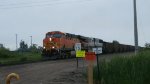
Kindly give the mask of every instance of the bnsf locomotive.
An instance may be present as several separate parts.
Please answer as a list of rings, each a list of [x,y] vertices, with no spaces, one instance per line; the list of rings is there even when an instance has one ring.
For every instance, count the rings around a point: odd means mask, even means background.
[[[102,46],[102,40],[98,39],[95,39],[91,38],[78,35],[68,33],[64,33],[59,31],[54,31],[46,33],[46,36],[43,41],[43,47],[42,56],[47,57],[49,57],[53,59],[62,58],[68,58],[75,57],[75,51],[74,49],[75,43],[81,43],[82,49],[83,50],[89,51],[94,46]]]
[[[125,52],[134,51],[134,46],[128,45],[120,44],[116,42],[111,43],[103,41],[103,40],[95,38],[86,37],[79,35],[78,35],[67,33],[62,32],[58,31],[54,31],[46,33],[46,35],[43,41],[43,48],[42,55],[45,59],[46,57],[51,59],[64,58],[68,58],[75,57],[75,50],[74,48],[76,43],[81,43],[81,49],[87,51],[92,51],[92,48],[95,47],[102,47],[103,53],[103,54],[108,53],[112,53]]]

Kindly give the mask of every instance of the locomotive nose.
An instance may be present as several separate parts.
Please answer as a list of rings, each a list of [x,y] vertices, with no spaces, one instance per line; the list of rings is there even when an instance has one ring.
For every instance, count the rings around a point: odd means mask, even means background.
[[[58,48],[58,42],[59,42],[57,38],[53,38],[52,37],[44,39],[44,49],[49,49],[47,50],[52,49]]]

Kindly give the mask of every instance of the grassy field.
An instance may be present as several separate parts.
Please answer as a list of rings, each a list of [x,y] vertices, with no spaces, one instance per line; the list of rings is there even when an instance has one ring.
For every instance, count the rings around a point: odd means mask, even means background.
[[[145,50],[140,52],[136,55],[138,56],[133,56],[135,55],[128,57],[130,56],[125,57],[127,56],[119,57],[120,56],[112,58],[109,62],[104,60],[105,61],[100,62],[99,65],[100,69],[100,73],[99,75],[100,77],[98,78],[97,70],[97,66],[94,67],[94,80],[96,81],[100,81],[104,83],[102,84],[150,84],[150,50]]]
[[[31,62],[38,61],[42,59],[41,56],[41,54],[40,53],[28,52],[16,52],[3,49],[0,49],[0,65],[5,65],[18,64],[27,62]]]

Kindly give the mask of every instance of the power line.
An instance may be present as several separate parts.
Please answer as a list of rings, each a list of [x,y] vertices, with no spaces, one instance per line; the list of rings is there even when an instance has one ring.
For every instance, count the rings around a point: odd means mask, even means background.
[[[4,4],[0,4],[0,8],[2,6],[9,6],[22,5],[27,5],[31,4],[44,3],[54,2],[58,2],[60,0],[54,0],[56,1],[52,0],[54,1],[40,1],[32,2],[34,1],[30,2],[26,2],[16,3],[12,2],[14,3]]]
[[[26,1],[18,0],[4,0],[2,1],[0,0],[0,4],[3,3],[5,4],[6,3],[14,2],[12,3],[17,2],[29,2],[27,1],[32,2],[36,2],[34,3],[39,2],[52,1],[63,1],[61,0],[31,0],[33,1],[29,0],[24,0]]]
[[[13,6],[9,6],[11,7],[7,6],[6,7],[4,6],[0,6],[0,9],[9,9],[20,8],[33,7],[37,6],[35,7],[39,6],[37,7],[49,6],[58,4],[62,4],[75,3],[73,2],[79,3],[87,1],[92,1],[90,0],[81,0],[83,1],[77,0],[79,1],[72,1],[64,2],[50,3],[37,4],[31,3],[33,4],[27,4],[20,6],[15,5]],[[39,1],[38,3],[40,3]],[[42,2],[41,1],[41,3],[42,3]],[[19,4],[18,3],[18,5],[19,5]]]

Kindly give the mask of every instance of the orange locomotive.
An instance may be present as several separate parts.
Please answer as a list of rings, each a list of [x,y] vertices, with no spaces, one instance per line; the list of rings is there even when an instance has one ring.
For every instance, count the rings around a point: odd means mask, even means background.
[[[75,43],[79,43],[80,42],[78,38],[77,39],[77,35],[66,33],[65,33],[58,31],[54,31],[46,33],[46,36],[44,40],[43,41],[43,48],[44,48],[42,52],[42,56],[47,57],[51,59],[64,58],[70,58],[71,56],[71,51],[75,50],[74,49],[74,47]]]

